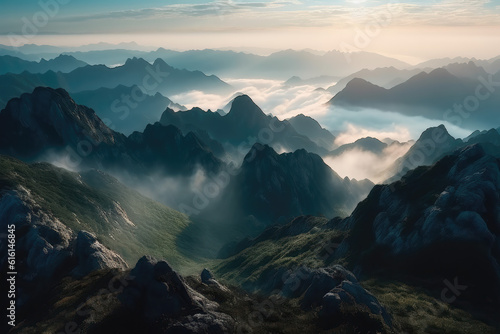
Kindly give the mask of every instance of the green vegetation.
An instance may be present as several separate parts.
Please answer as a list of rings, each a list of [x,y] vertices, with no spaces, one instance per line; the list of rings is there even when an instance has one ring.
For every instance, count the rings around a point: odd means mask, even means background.
[[[221,261],[215,265],[214,270],[218,273],[220,277],[234,284],[239,284],[245,286],[250,286],[257,282],[266,271],[281,268],[292,268],[300,266],[307,266],[313,268],[321,267],[326,265],[335,247],[344,239],[345,235],[343,232],[324,228],[327,220],[323,218],[313,218],[313,226],[308,232],[292,236],[287,236],[265,240],[245,249],[236,255],[228,259]]]
[[[394,325],[398,332],[412,334],[450,334],[455,333],[472,334],[481,333],[483,334],[496,333],[495,329],[478,320],[473,318],[471,314],[461,309],[455,307],[431,296],[430,292],[396,281],[391,282],[380,280],[373,279],[362,282],[363,286],[375,295],[380,302],[394,318]]]
[[[168,260],[177,270],[182,266],[189,266],[193,264],[178,252],[176,246],[176,237],[190,222],[187,216],[145,197],[121,184],[116,179],[97,171],[91,171],[80,174],[58,168],[46,163],[26,164],[18,160],[0,155],[0,189],[14,189],[22,187],[28,190],[34,200],[43,210],[52,215],[74,231],[86,230],[95,233],[100,241],[109,248],[118,252],[132,267],[142,255],[150,255]]]

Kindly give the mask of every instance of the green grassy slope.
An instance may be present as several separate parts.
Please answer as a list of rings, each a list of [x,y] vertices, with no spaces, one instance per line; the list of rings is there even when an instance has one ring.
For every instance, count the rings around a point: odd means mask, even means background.
[[[109,248],[118,252],[132,267],[142,255],[150,255],[168,260],[174,267],[189,265],[189,261],[177,252],[175,241],[177,236],[190,222],[187,216],[143,196],[137,192],[126,187],[112,177],[97,171],[91,171],[79,174],[55,167],[46,163],[26,164],[10,157],[0,156],[0,189],[14,189],[19,186],[26,188],[41,207],[74,231],[85,230],[95,233],[100,241]]]

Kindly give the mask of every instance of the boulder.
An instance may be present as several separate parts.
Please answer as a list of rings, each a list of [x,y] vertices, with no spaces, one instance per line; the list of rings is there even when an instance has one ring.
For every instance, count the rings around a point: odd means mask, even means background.
[[[116,268],[124,270],[128,267],[127,263],[123,260],[121,256],[114,252],[108,249],[99,242],[97,240],[95,235],[85,231],[80,231],[77,236],[74,248],[74,256],[77,260],[77,265],[72,272],[73,276],[80,278],[87,275],[93,271],[108,268]]]

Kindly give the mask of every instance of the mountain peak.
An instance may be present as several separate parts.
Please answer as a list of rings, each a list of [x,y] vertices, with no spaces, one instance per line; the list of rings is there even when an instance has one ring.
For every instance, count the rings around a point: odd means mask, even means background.
[[[418,140],[419,141],[426,139],[431,139],[436,136],[436,134],[439,130],[439,134],[442,136],[444,135],[454,140],[454,137],[451,136],[444,125],[440,124],[439,126],[435,127],[431,127],[427,129],[423,132]]]
[[[267,145],[259,143],[255,143],[247,154],[244,159],[243,165],[250,164],[255,161],[260,160],[267,157],[273,158],[278,156],[278,153],[271,147]]]
[[[248,95],[240,95],[233,100],[231,108],[227,116],[232,117],[240,117],[244,119],[247,119],[255,117],[265,117],[264,113],[254,102]]]
[[[132,57],[134,58],[128,58],[125,63],[124,66],[146,66],[151,64],[142,58]]]

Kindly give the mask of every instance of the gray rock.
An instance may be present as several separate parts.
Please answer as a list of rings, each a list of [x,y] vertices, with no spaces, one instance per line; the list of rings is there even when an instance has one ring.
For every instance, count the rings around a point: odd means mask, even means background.
[[[208,284],[212,283],[213,279],[213,275],[209,270],[205,268],[202,272],[201,275],[201,279],[202,283]]]
[[[354,307],[357,311],[369,313],[377,316],[381,316],[386,325],[392,326],[392,321],[390,316],[373,295],[366,290],[357,282],[344,281],[329,292],[324,295],[322,299],[322,307],[320,313],[320,317],[328,320],[340,316],[347,311],[352,312]]]
[[[191,310],[201,310],[202,308],[200,304],[194,300],[184,281],[170,266],[166,261],[160,261],[148,256],[143,256],[137,263],[135,267],[130,274],[133,279],[131,283],[124,290],[120,298],[123,304],[132,309],[140,311],[144,317],[150,320],[158,319],[161,315],[169,317],[179,315],[182,311]]]
[[[127,263],[123,260],[121,256],[114,252],[108,249],[99,242],[98,242],[94,234],[84,231],[80,231],[77,236],[74,249],[74,256],[76,257],[78,265],[73,269],[72,274],[76,277],[83,277],[96,270],[107,268],[116,268],[124,270],[128,267]]]

